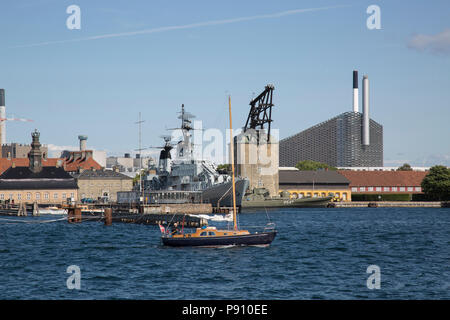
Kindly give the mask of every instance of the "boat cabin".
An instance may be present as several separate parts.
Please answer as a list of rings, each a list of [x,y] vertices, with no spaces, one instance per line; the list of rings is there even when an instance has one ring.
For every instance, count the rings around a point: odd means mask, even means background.
[[[243,235],[248,234],[250,233],[246,230],[219,230],[218,231],[216,227],[205,227],[201,228],[196,228],[196,231],[191,233],[183,233],[173,234],[172,237],[175,238],[179,238],[200,237],[209,237],[226,236]]]

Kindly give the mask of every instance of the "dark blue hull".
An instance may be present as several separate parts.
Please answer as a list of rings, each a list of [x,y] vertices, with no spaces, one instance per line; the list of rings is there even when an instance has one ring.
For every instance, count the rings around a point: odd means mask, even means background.
[[[255,233],[244,235],[228,236],[206,237],[198,237],[192,238],[188,237],[182,238],[162,237],[162,243],[167,246],[180,247],[192,247],[198,246],[209,247],[232,246],[256,246],[260,245],[265,246],[270,244],[274,239],[276,235],[277,231],[271,231],[267,232]]]
[[[207,203],[211,203],[213,207],[233,207],[233,201],[232,182],[227,182],[225,183],[217,184],[210,187],[202,191],[202,196],[203,202]],[[236,197],[236,206],[240,207],[245,193],[249,185],[249,179],[241,179],[237,178],[235,183]]]

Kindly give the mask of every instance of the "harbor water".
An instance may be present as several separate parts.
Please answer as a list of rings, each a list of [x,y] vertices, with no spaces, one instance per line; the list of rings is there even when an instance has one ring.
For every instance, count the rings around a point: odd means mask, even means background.
[[[260,210],[239,215],[240,225],[264,226],[268,215],[277,226],[278,234],[270,247],[185,248],[168,248],[161,246],[159,226],[117,223],[107,226],[95,221],[72,224],[62,221],[35,223],[57,217],[53,216],[29,217],[2,217],[0,224],[0,299],[450,299],[450,209],[430,208],[336,208],[332,209],[294,209]],[[79,266],[79,288],[68,289],[68,279],[73,274],[66,271],[69,266]],[[366,268],[374,265],[379,268],[379,289],[369,289],[368,284],[373,273]],[[219,227],[227,222],[210,222]]]

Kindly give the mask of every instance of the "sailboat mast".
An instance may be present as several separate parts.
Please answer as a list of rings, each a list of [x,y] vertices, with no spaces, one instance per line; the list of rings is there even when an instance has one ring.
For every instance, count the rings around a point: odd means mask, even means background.
[[[232,181],[233,201],[233,214],[234,230],[237,230],[237,226],[236,207],[236,203],[235,182],[235,178],[234,157],[234,145],[232,129],[232,123],[231,102],[231,96],[229,96],[229,108],[230,128],[230,151],[231,155],[232,175]]]

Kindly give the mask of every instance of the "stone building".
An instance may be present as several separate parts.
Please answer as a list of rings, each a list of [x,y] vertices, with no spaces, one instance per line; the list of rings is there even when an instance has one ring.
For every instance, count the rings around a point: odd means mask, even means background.
[[[116,171],[100,169],[102,170],[91,169],[89,170],[81,170],[77,173],[73,174],[73,176],[76,180],[79,188],[80,199],[84,199],[89,198],[94,200],[117,201],[117,192],[126,191],[131,191],[133,187],[133,179]]]
[[[28,154],[31,150],[31,145],[28,145],[16,143],[8,143],[10,144],[5,144],[1,146],[1,157],[4,158],[10,159],[17,158],[27,159],[28,158]],[[40,149],[41,149],[43,159],[47,159],[48,155],[48,147],[45,145],[41,145]]]
[[[28,155],[28,166],[16,166],[13,162],[13,165],[0,175],[0,200],[4,201],[8,200],[15,203],[22,202],[26,202],[30,203],[35,202],[39,204],[60,204],[67,201],[67,198],[73,198],[76,202],[78,195],[78,188],[75,180],[70,174],[66,172],[62,166],[62,161],[58,162],[53,166],[43,166],[43,156],[40,148],[39,133],[36,129],[32,134],[32,140],[31,149]]]
[[[279,180],[278,170],[279,164],[279,148],[278,141],[271,135],[269,142],[267,134],[264,129],[258,130],[250,129],[234,137],[234,158],[236,169],[236,176],[244,177],[249,179],[249,187],[250,191],[256,188],[266,188],[271,196],[278,196]]]

